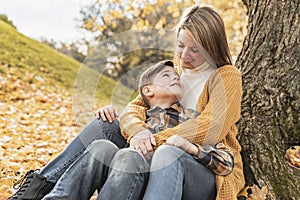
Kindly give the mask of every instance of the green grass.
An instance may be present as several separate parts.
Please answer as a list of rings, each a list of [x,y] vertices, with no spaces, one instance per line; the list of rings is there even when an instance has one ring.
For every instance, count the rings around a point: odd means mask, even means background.
[[[89,85],[95,84],[90,76],[99,77],[98,72],[82,65],[74,59],[67,56],[44,44],[30,38],[20,33],[12,26],[0,20],[0,73],[7,74],[8,72],[7,68],[13,68],[18,71],[18,79],[26,81],[26,76],[30,75],[34,77],[41,77],[48,83],[46,84],[56,87],[60,87],[68,91],[73,92],[74,86],[79,69],[84,71],[86,75],[85,76],[84,84]],[[112,100],[113,89],[117,84],[113,79],[103,76],[102,75],[95,93],[97,104],[100,106],[109,104]],[[118,85],[121,89],[119,94],[114,94],[119,106],[123,107],[129,101],[126,101],[127,97],[132,95],[132,91],[122,85]],[[35,79],[32,80],[34,83]]]

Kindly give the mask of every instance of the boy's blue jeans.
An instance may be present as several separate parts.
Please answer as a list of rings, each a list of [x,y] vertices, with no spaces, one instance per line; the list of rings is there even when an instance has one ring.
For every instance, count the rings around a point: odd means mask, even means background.
[[[137,200],[141,199],[144,192],[147,181],[149,164],[141,154],[134,150],[127,148],[119,150],[119,148],[111,142],[107,140],[96,140],[86,150],[65,172],[58,181],[52,191],[44,197],[44,200],[89,200],[95,190],[98,190],[98,195],[97,200]]]

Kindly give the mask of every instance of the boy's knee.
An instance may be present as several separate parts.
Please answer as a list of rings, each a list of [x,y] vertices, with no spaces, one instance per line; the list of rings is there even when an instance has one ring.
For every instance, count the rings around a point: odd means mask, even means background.
[[[163,145],[159,147],[158,147],[154,154],[154,157],[161,158],[163,159],[172,157],[179,158],[184,152],[185,151],[180,148],[174,146],[168,145]]]
[[[151,170],[158,170],[171,165],[172,164],[179,161],[180,156],[184,153],[184,150],[180,149],[180,148],[169,145],[163,145],[159,147],[158,147],[153,156],[151,164]]]
[[[116,155],[116,158],[118,158],[118,160],[121,160],[125,162],[126,161],[127,163],[127,160],[131,161],[131,163],[134,162],[140,162],[144,161],[144,157],[138,152],[135,150],[129,148],[126,148],[119,150]]]
[[[91,143],[87,149],[88,152],[94,155],[110,154],[114,154],[119,150],[117,146],[111,142],[107,140],[96,140]]]
[[[127,148],[126,148],[118,151],[115,156],[113,162],[113,168],[117,169],[116,170],[128,172],[133,173],[149,172],[149,165],[147,161],[142,154],[141,154],[135,150]]]

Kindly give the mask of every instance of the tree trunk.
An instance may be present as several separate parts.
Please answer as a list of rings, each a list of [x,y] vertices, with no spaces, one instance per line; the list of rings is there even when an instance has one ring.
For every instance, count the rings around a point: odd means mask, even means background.
[[[245,39],[242,50],[238,58],[236,65],[241,71],[243,75],[243,86],[244,94],[242,104],[242,115],[239,124],[239,134],[238,138],[242,146],[246,181],[248,185],[256,184],[261,187],[266,184],[269,191],[268,196],[272,199],[300,199],[300,171],[287,165],[284,156],[287,148],[294,145],[300,145],[300,73],[299,58],[300,60],[299,42],[300,28],[299,21],[300,5],[299,0],[243,0],[246,7],[249,19],[248,24],[248,33]]]

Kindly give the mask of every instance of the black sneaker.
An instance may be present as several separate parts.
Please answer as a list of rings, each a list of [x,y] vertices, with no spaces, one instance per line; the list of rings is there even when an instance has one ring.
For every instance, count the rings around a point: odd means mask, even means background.
[[[25,175],[22,179],[18,181],[14,184],[14,188],[18,189],[18,191],[12,196],[7,199],[9,200],[39,200],[41,199],[52,190],[55,184],[45,180],[47,179],[36,172],[38,171],[30,170]]]

